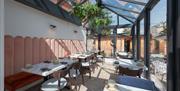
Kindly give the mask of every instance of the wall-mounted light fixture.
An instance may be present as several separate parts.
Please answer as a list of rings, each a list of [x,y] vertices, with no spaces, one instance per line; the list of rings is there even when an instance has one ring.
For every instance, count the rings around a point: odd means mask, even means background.
[[[78,33],[78,31],[76,30],[74,30],[74,33]]]
[[[55,31],[55,30],[57,27],[56,26],[51,24],[49,27],[50,27],[50,29]]]

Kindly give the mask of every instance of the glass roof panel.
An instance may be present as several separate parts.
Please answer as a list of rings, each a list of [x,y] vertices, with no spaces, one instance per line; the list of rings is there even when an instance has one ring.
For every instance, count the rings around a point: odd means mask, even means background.
[[[128,2],[126,2],[118,0],[102,0],[102,4],[103,4],[107,5],[105,4],[109,5],[120,8],[132,10],[137,12],[141,12],[143,10],[144,6],[142,5],[135,4]]]
[[[135,20],[137,19],[134,19],[126,17],[128,19],[132,21],[133,22],[137,21]]]
[[[39,6],[46,10],[49,10],[47,6],[43,0],[34,0]],[[27,0],[30,1],[32,0]]]
[[[59,7],[53,4],[54,3],[49,3],[49,1],[45,0],[44,1],[44,3],[49,10],[49,12],[50,12],[55,15],[61,16],[62,18],[62,15],[59,11]]]
[[[117,15],[111,12],[110,13],[111,19],[112,21],[110,25],[117,25],[118,23],[117,16]],[[119,19],[119,23],[120,25],[125,24],[130,24],[132,23],[128,21],[121,17],[118,17]]]
[[[132,0],[135,1],[142,2],[146,3],[150,0]]]
[[[112,10],[119,14],[120,15],[126,16],[130,18],[135,19],[138,17],[138,14],[133,13],[126,11],[121,10],[119,9],[106,6],[107,7]]]
[[[149,0],[102,0],[102,5],[111,10],[112,11],[113,11],[121,16],[122,16],[122,17],[134,22],[142,11],[146,4]]]
[[[34,5],[35,6],[37,6],[36,2],[33,0],[25,0],[25,1]]]

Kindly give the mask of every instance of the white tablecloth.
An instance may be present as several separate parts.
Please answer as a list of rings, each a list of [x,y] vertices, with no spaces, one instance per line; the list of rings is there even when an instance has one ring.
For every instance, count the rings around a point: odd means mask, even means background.
[[[48,63],[41,63],[32,65],[32,67],[30,68],[23,68],[22,71],[27,72],[34,74],[40,75],[43,76],[47,76],[55,72],[56,71],[57,71],[66,67],[67,67],[67,65],[71,64],[75,61],[68,59],[62,59],[61,61],[60,59],[58,64]],[[45,68],[51,69],[48,71],[43,71],[40,69]],[[62,64],[61,62],[67,62],[67,64]]]
[[[118,52],[116,53],[122,56],[128,56],[128,53],[126,52]]]
[[[134,62],[136,61],[129,59],[125,59],[119,58],[115,61],[119,62],[119,64],[115,64],[115,66],[119,65],[125,68],[128,68],[133,70],[137,70],[143,68],[143,70],[147,70],[149,69],[145,66],[137,66],[138,62]]]
[[[88,54],[84,54],[80,53],[78,54],[74,54],[69,56],[72,58],[77,58],[84,59],[94,54],[92,53]]]

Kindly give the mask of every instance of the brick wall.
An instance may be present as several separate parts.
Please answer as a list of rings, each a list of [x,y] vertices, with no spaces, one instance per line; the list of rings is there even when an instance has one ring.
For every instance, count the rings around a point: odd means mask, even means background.
[[[151,39],[150,44],[151,49],[150,47],[150,53],[160,53],[165,55],[167,54],[166,49],[166,41],[164,40],[157,40],[159,41]],[[101,50],[104,50],[107,56],[110,56],[112,53],[112,49],[113,49],[111,45],[111,38],[109,37],[102,37],[101,40]],[[132,51],[132,41],[130,37],[127,37],[123,36],[121,37],[117,37],[117,41],[116,48],[117,46],[117,51],[124,51],[124,46],[125,40],[130,40],[130,51]],[[144,38],[145,37],[141,36],[141,42],[140,46],[141,54],[140,54],[143,59],[144,57]],[[95,46],[97,50],[98,48],[98,41],[99,40],[95,39]]]

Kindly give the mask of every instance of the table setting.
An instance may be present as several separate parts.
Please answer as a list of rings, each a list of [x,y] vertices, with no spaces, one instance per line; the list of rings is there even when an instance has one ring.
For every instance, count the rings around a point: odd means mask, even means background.
[[[44,76],[44,77],[49,75],[55,72],[56,71],[57,71],[66,67],[69,65],[70,65],[75,62],[76,62],[76,61],[66,58],[65,59],[57,60],[46,61],[36,64],[30,65],[32,64],[27,64],[25,68],[22,68],[22,71],[30,73],[39,75]]]
[[[118,58],[114,63],[113,65],[116,66],[120,66],[124,68],[128,68],[134,70],[143,69],[144,70],[148,70],[148,69],[144,64],[143,62],[139,61],[135,62],[134,60],[130,59],[124,59]]]

